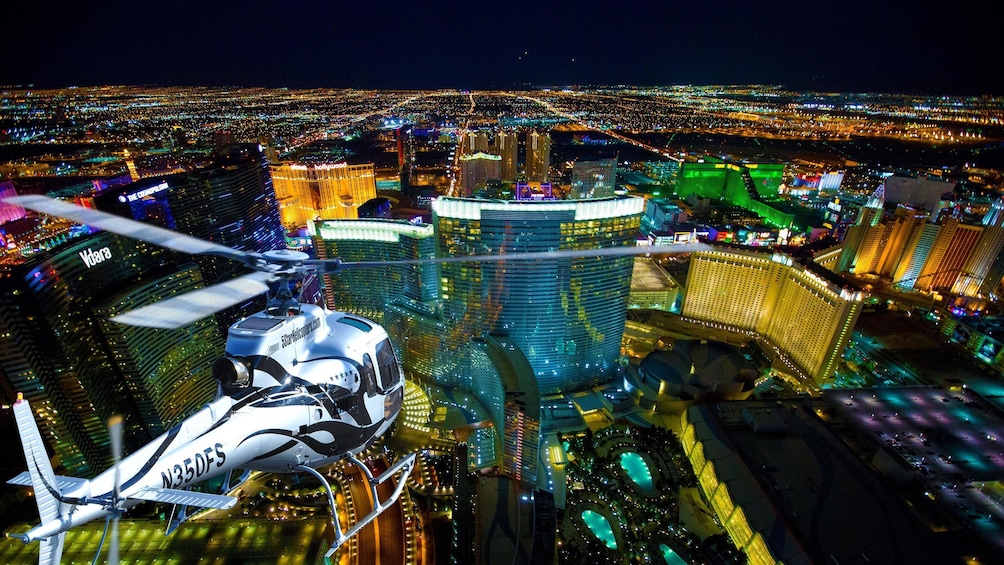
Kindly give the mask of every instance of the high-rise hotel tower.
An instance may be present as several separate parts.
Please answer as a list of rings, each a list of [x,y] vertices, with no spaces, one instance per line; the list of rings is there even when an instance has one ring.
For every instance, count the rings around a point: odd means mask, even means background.
[[[93,200],[98,209],[167,228],[233,248],[260,253],[285,247],[284,234],[276,204],[275,194],[267,163],[257,144],[229,145],[226,155],[222,155],[210,166],[193,171],[160,177],[150,177],[102,193]],[[245,266],[227,258],[209,255],[199,255],[190,258],[197,264],[207,285],[216,284],[246,273]],[[226,309],[216,315],[222,329],[228,328],[234,321],[265,308],[264,294],[243,304]]]
[[[783,353],[799,376],[811,378],[820,383],[832,376],[862,307],[865,294],[818,266],[797,264],[787,255],[721,246],[713,251],[703,251],[692,255],[682,316],[699,322],[727,326],[739,331],[756,332]]]
[[[605,258],[550,260],[514,260],[495,263],[451,263],[440,265],[440,296],[448,323],[453,326],[459,339],[469,340],[487,333],[506,336],[522,352],[532,366],[542,395],[573,391],[606,382],[619,356],[634,258]],[[512,254],[542,251],[587,249],[634,245],[645,202],[639,198],[613,198],[596,200],[547,202],[440,198],[433,202],[433,221],[437,229],[439,255],[446,257],[491,254]]]
[[[345,163],[306,164],[287,163],[271,166],[272,176],[284,226],[293,228],[306,225],[307,220],[322,219],[356,219],[358,207],[376,196],[375,168],[373,164],[350,165]]]
[[[394,261],[428,259],[435,256],[435,242],[433,228],[430,224],[415,224],[402,220],[360,219],[356,220],[326,220],[307,223],[318,258],[325,259],[339,258],[346,261]],[[428,302],[436,298],[436,265],[400,265],[355,269],[334,275],[325,275],[324,293],[326,303],[329,308],[355,313],[382,322],[385,306],[400,299]]]
[[[526,160],[525,169],[527,180],[533,182],[546,182],[548,179],[550,164],[550,153],[551,139],[548,133],[541,134],[535,131],[531,131],[527,136],[526,141]]]
[[[67,470],[74,474],[93,475],[110,465],[109,439],[105,423],[114,413],[123,416],[125,449],[135,450],[180,421],[191,410],[211,401],[217,389],[211,374],[212,361],[223,353],[223,343],[214,318],[209,316],[178,330],[163,330],[119,325],[107,318],[204,285],[199,268],[191,263],[177,267],[169,250],[102,232],[73,239],[54,249],[33,256],[20,265],[6,265],[0,272],[0,389],[22,393],[30,401],[44,437]]]
[[[501,167],[501,179],[507,181],[512,181],[516,179],[517,174],[518,152],[518,138],[515,132],[501,131],[496,134],[496,138],[493,152],[502,158]]]

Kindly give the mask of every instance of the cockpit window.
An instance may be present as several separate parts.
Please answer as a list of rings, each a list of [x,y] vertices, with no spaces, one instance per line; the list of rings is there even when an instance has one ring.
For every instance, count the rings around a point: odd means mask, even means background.
[[[321,404],[316,398],[302,392],[293,391],[289,392],[275,393],[271,395],[265,400],[261,402],[258,406],[263,407],[270,407],[296,405],[317,405]]]
[[[389,340],[385,339],[377,345],[376,350],[377,363],[380,375],[381,389],[385,390],[393,386],[400,378],[400,369],[392,346]]]
[[[237,329],[242,329],[262,331],[267,331],[285,322],[282,319],[254,317],[249,317],[240,322],[237,326]]]

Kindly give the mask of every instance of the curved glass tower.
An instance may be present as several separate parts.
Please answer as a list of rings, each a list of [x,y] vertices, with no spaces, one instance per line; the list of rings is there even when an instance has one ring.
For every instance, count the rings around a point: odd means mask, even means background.
[[[318,258],[323,259],[339,258],[345,261],[397,261],[433,258],[435,250],[432,225],[414,224],[403,220],[357,219],[353,220],[322,220],[307,222]],[[370,268],[350,269],[335,275],[324,275],[324,290],[326,305],[330,308],[355,313],[383,323],[385,306],[399,299],[407,299],[424,302],[434,299],[436,294],[435,269],[434,265],[400,265]]]
[[[444,313],[458,339],[469,340],[487,333],[504,334],[528,359],[536,375],[541,396],[583,389],[607,382],[619,354],[634,258],[605,258],[552,260],[514,260],[495,263],[449,263],[440,265],[440,292]],[[440,256],[521,253],[634,245],[644,207],[643,198],[621,198],[546,202],[440,198],[432,203]]]

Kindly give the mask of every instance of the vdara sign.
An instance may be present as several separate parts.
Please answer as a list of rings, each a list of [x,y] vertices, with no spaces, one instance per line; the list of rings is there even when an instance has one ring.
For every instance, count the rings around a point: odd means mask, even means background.
[[[109,247],[105,247],[96,251],[91,249],[89,249],[79,252],[78,254],[88,268],[92,267],[109,259],[113,256]]]

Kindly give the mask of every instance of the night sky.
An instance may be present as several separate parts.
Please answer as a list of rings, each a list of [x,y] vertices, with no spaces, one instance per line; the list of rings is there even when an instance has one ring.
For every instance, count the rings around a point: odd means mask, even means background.
[[[797,89],[965,94],[1004,94],[1004,33],[999,31],[999,18],[986,13],[993,2],[966,0],[950,2],[922,0],[775,1],[673,0],[622,1],[511,0],[425,2],[333,0],[310,2],[292,0],[215,2],[210,0],[163,2],[132,1],[58,2],[35,0],[4,7],[0,49],[0,83],[47,87],[121,84],[291,87],[424,88],[495,88],[605,84],[667,85],[676,84],[775,84]]]

